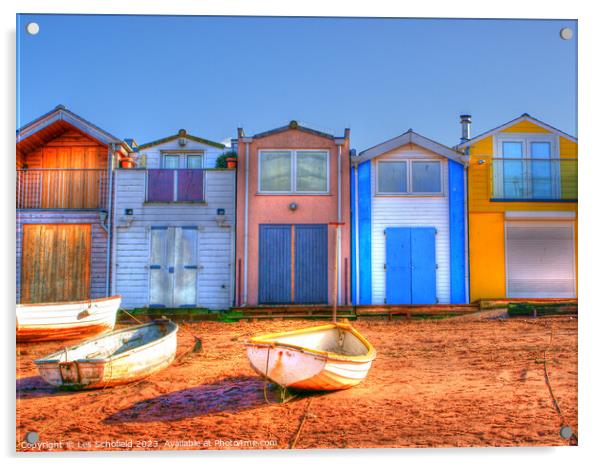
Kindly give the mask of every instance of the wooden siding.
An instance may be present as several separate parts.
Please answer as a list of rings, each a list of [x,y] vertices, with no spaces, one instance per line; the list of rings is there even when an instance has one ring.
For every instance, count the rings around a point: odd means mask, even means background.
[[[577,211],[577,203],[565,202],[491,202],[491,191],[490,174],[492,159],[494,152],[494,135],[490,136],[478,141],[470,147],[470,165],[468,170],[469,208],[469,213],[480,212],[503,212],[512,210],[519,211]],[[559,141],[560,159],[577,158],[577,144],[560,136]],[[512,133],[549,133],[548,131],[530,122],[522,122],[507,129],[503,132]],[[568,171],[563,171],[563,182],[575,174],[576,166],[566,165]],[[483,160],[486,162],[479,165],[479,160]]]
[[[231,306],[233,295],[232,283],[234,270],[233,262],[233,249],[235,212],[235,172],[231,170],[210,170],[206,172],[206,204],[202,205],[173,204],[165,205],[145,204],[146,170],[134,169],[120,169],[115,172],[116,202],[115,200],[114,271],[115,293],[123,295],[122,306],[127,309],[149,306],[149,264],[150,226],[198,226],[198,251],[197,306],[212,309],[225,309]],[[225,226],[219,226],[216,221],[217,208],[225,209]],[[133,219],[129,219],[125,214],[125,209],[133,209]]]
[[[448,166],[447,159],[416,146],[412,147],[408,145],[385,154],[372,160],[371,174],[372,198],[372,304],[384,304],[386,295],[386,272],[384,268],[386,260],[385,242],[386,238],[384,232],[387,227],[435,227],[437,231],[435,248],[437,265],[436,290],[437,298],[439,303],[450,303],[450,253],[448,183]],[[388,196],[376,195],[377,161],[382,160],[409,159],[436,159],[441,160],[443,196]]]
[[[30,224],[91,224],[90,264],[90,298],[106,297],[107,233],[99,223],[99,217],[97,213],[89,212],[72,212],[40,211],[32,212],[18,211],[16,221],[16,302],[19,303],[21,299],[21,279],[23,244],[23,226]]]
[[[203,168],[215,169],[215,163],[218,156],[229,149],[221,149],[190,140],[187,140],[187,144],[182,148],[176,140],[171,141],[144,149],[139,152],[145,167],[151,169],[162,168],[161,159],[162,151],[173,151],[185,154],[189,152],[203,151]],[[187,168],[184,160],[180,160],[180,168]]]
[[[18,150],[17,168],[26,168],[30,171],[20,172],[19,181],[22,196],[37,198],[34,205],[29,198],[22,206],[26,208],[86,208],[95,209],[105,205],[106,189],[107,147],[75,130],[67,130],[41,147],[37,147],[29,152]]]

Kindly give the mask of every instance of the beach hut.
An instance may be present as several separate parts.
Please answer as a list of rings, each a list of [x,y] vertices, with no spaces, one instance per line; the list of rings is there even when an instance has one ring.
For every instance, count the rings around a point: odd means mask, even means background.
[[[466,256],[465,163],[461,153],[410,130],[401,135],[363,151],[352,158],[351,185],[352,192],[353,276],[354,302],[360,304],[448,304],[465,303],[467,298]]]
[[[16,136],[16,291],[17,303],[63,302],[110,296],[110,237],[113,199],[110,194],[113,170],[122,158],[127,158],[131,150],[128,144],[60,105],[54,109],[20,128]]]
[[[456,149],[466,152],[470,158],[468,208],[470,260],[470,300],[509,298],[575,298],[577,294],[577,160],[578,144],[576,138],[525,113],[509,122],[470,138],[471,115],[461,115],[462,141]]]
[[[183,129],[176,134],[138,146],[133,166],[116,170],[115,181],[114,289],[122,298],[122,307],[127,309],[144,307],[228,309],[232,304],[234,273],[235,169],[216,168],[217,157],[225,151],[225,145],[192,135]]]
[[[238,132],[237,219],[236,259],[237,275],[236,302],[238,306],[284,304],[332,304],[336,301],[340,304],[350,304],[350,266],[349,129],[340,138],[291,121],[288,125],[248,137],[241,127]]]

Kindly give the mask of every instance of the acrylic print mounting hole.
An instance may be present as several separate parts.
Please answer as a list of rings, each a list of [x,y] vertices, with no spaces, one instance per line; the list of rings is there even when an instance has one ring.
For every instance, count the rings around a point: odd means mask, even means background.
[[[33,36],[38,34],[40,30],[40,27],[38,23],[35,22],[31,22],[27,24],[26,29],[27,33]]]

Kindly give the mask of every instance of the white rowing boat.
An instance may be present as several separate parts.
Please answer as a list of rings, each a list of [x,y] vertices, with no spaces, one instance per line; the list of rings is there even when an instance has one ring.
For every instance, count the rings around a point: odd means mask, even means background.
[[[338,390],[353,387],[364,380],[376,355],[374,347],[355,329],[347,323],[335,323],[286,332],[269,334],[252,338],[246,343],[247,355],[251,365],[256,372],[282,387],[303,390]]]
[[[112,296],[112,297],[82,301],[32,304],[20,304],[16,305],[17,335],[17,341],[44,341],[80,338],[110,331],[114,328],[116,317],[121,301],[121,296]]]
[[[150,323],[131,327],[101,336],[62,350],[35,361],[41,376],[49,384],[63,388],[80,389],[102,388],[132,382],[144,378],[169,366],[176,355],[178,325],[168,320],[160,320]]]

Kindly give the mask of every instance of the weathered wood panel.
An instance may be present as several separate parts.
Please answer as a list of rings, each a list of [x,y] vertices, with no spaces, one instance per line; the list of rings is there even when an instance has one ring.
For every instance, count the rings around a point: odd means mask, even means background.
[[[203,184],[204,178],[202,170],[188,169],[178,170],[178,178],[177,197],[178,201],[203,201],[203,192],[204,188]]]
[[[32,212],[18,211],[16,221],[16,299],[17,303],[21,302],[21,294],[22,256],[25,249],[23,242],[23,229],[29,225],[76,224],[89,224],[91,231],[91,241],[89,258],[90,262],[90,298],[100,298],[106,296],[107,241],[107,233],[99,223],[99,215],[93,212],[38,211]]]
[[[21,286],[21,299],[23,303],[59,302],[86,299],[90,297],[90,266],[91,232],[90,225],[73,224],[69,225],[51,225],[47,224],[37,225],[28,224],[23,227],[23,248]]]
[[[148,178],[147,197],[149,202],[170,202],[174,200],[174,170],[167,169],[148,170]]]

